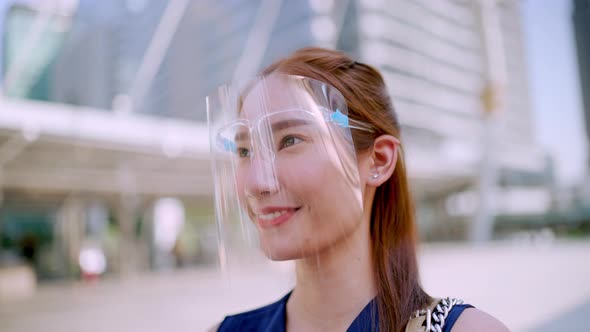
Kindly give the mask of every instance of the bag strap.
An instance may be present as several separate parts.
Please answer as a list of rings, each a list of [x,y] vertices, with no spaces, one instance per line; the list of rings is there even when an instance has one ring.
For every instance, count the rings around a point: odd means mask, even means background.
[[[463,300],[448,297],[446,298],[434,298],[430,304],[425,309],[417,310],[415,314],[413,314],[406,326],[405,332],[440,332],[444,326],[446,318],[451,310],[455,305],[462,304]]]

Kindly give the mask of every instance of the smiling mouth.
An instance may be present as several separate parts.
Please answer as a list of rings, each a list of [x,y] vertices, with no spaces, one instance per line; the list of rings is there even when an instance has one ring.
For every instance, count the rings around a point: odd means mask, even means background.
[[[300,208],[285,208],[287,209],[282,209],[263,214],[256,214],[256,220],[259,225],[264,228],[274,227],[283,224],[289,220]]]

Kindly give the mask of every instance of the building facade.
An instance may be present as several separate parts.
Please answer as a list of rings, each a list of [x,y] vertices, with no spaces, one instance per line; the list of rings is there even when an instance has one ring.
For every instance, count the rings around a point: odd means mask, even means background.
[[[50,266],[47,275],[74,275],[80,250],[99,244],[107,253],[112,272],[123,273],[126,265],[136,265],[137,270],[169,265],[165,259],[195,263],[205,256],[212,242],[212,195],[204,98],[221,83],[254,75],[259,69],[303,46],[316,45],[340,49],[361,61],[374,65],[382,72],[402,124],[404,151],[418,208],[418,220],[423,236],[428,239],[465,239],[476,215],[482,176],[493,180],[485,192],[494,192],[493,221],[487,232],[491,237],[498,215],[537,216],[547,209],[545,154],[533,142],[532,115],[528,98],[519,1],[496,1],[493,7],[500,44],[495,50],[505,60],[500,68],[506,75],[502,89],[502,104],[490,127],[483,96],[490,82],[490,48],[486,48],[483,15],[479,2],[454,0],[435,1],[411,0],[278,1],[274,0],[174,1],[79,1],[74,9],[49,6],[47,1],[17,0],[5,3],[2,12],[5,41],[2,48],[3,92],[0,119],[0,161],[4,199],[0,228],[12,230],[4,240],[6,249],[20,246],[26,231],[26,219],[44,230],[30,234],[48,234],[48,240],[36,239],[55,253],[43,262],[58,261],[55,274]],[[184,203],[185,227],[184,238],[166,258],[157,248],[154,230],[159,229],[153,211],[165,197],[174,197]],[[530,204],[531,189],[540,204]],[[26,215],[28,211],[39,211],[35,217]],[[487,169],[487,158],[495,165]]]
[[[584,0],[573,0],[573,21],[575,34],[581,85],[586,133],[588,139],[590,142],[590,1]],[[588,166],[590,169],[590,159],[588,162]]]

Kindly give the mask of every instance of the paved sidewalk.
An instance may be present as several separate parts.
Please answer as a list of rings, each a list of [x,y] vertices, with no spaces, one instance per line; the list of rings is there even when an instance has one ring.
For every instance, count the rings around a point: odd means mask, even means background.
[[[141,276],[122,281],[112,280],[92,285],[77,283],[64,283],[41,286],[33,298],[21,302],[0,303],[0,332],[56,331],[140,331],[144,332],[167,331],[203,331],[229,313],[236,312],[268,303],[282,296],[294,283],[290,263],[269,264],[240,258],[241,264],[233,264],[224,278],[216,268],[202,268]],[[540,246],[522,246],[503,243],[477,247],[461,245],[429,245],[421,249],[420,262],[424,286],[432,295],[460,297],[501,319],[514,331],[588,331],[581,326],[587,326],[586,318],[590,313],[590,242],[560,242],[550,245]]]

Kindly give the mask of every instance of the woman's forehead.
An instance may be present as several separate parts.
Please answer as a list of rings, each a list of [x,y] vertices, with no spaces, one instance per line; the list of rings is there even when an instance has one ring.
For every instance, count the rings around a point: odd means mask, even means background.
[[[256,82],[244,98],[240,113],[240,118],[253,119],[257,118],[266,114],[293,109],[303,109],[311,111],[314,107],[314,99],[304,87],[296,81],[280,76],[270,75]]]

